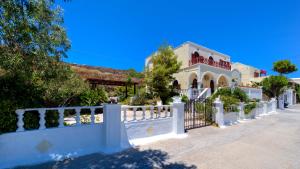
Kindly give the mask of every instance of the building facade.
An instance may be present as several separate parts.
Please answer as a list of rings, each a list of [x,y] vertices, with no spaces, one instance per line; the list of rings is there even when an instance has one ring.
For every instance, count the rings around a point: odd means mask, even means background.
[[[266,76],[266,71],[264,70],[259,69],[252,66],[237,62],[232,64],[232,69],[234,69],[238,70],[241,74],[241,83],[240,85],[244,86],[248,86],[252,85],[252,82],[261,82]]]
[[[197,97],[205,90],[209,93],[213,93],[217,88],[222,87],[230,87],[234,85],[240,85],[241,81],[241,73],[237,69],[233,69],[231,61],[229,56],[227,55],[191,42],[186,42],[174,49],[174,52],[177,56],[178,61],[182,63],[181,67],[179,72],[173,75],[175,77],[175,81],[173,83],[174,87],[180,89],[182,93],[188,95],[189,98],[193,97]],[[151,56],[146,59],[145,67],[151,69],[153,65]]]

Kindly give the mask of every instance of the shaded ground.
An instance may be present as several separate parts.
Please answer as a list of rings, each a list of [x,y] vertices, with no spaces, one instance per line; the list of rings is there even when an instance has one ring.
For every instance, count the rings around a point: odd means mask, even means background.
[[[184,139],[175,139],[162,141],[142,146],[138,148],[129,150],[113,155],[109,155],[94,154],[78,158],[66,160],[61,162],[54,162],[28,167],[21,167],[30,169],[53,168],[73,169],[80,168],[159,168],[180,168],[227,169],[300,169],[300,105],[297,105],[273,115],[250,121],[222,129],[211,126],[188,131],[189,136]]]

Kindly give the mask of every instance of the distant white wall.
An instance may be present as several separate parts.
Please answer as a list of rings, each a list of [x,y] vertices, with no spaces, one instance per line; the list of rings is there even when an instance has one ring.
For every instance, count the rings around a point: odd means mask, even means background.
[[[248,96],[250,99],[257,99],[262,100],[262,96],[263,94],[262,89],[258,88],[242,87],[240,87]]]

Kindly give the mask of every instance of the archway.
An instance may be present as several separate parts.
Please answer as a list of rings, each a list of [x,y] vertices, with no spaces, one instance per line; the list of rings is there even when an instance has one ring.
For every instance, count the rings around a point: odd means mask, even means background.
[[[180,87],[180,86],[177,80],[174,80],[173,83],[173,87],[174,89],[178,89],[179,91]]]
[[[200,56],[198,52],[195,51],[192,55],[191,60],[193,65],[194,64],[195,64],[199,62],[199,60]]]
[[[211,93],[214,93],[215,89],[214,81],[212,80],[211,79],[210,84]]]
[[[192,88],[198,89],[196,88],[198,88],[198,84],[197,79],[194,79],[192,83]]]
[[[228,87],[229,85],[229,83],[226,77],[222,75],[218,78],[217,85],[218,83],[218,87]]]
[[[202,78],[202,82],[203,88],[210,88],[210,81],[214,79],[212,74],[208,72],[204,74]]]
[[[196,72],[192,72],[189,76],[189,87],[193,88],[197,88],[198,86],[198,77]]]

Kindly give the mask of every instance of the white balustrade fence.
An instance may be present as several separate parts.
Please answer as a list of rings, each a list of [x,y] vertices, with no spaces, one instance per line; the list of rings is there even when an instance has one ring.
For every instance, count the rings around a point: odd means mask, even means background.
[[[126,122],[135,121],[146,120],[162,118],[172,117],[172,106],[168,105],[164,105],[160,106],[122,106],[122,121]]]
[[[174,103],[173,105],[151,106],[123,106],[115,104],[106,104],[102,106],[67,107],[47,108],[19,109],[15,111],[18,117],[17,126],[17,131],[0,135],[0,168],[10,168],[19,165],[25,165],[44,162],[51,160],[58,160],[66,157],[75,156],[99,152],[109,153],[121,151],[135,144],[137,140],[149,137],[173,137],[184,132],[184,103]],[[26,130],[25,118],[27,113],[38,113],[39,117],[39,127],[35,130]],[[47,115],[50,113],[58,113],[58,123],[57,127],[47,128]],[[68,124],[70,118],[74,121]],[[70,112],[75,113],[70,115]]]
[[[253,119],[259,116],[267,115],[276,112],[276,106],[277,102],[274,98],[272,99],[268,102],[261,102],[257,103],[256,108],[252,109],[249,113],[245,113],[245,106],[248,106],[241,102],[238,108],[235,106],[229,106],[231,107],[224,108],[222,101],[218,98],[217,99],[214,103],[217,111],[215,114],[215,121],[218,125],[221,128],[227,125],[235,124],[238,120]]]
[[[95,115],[96,109],[103,109],[103,106],[84,106],[80,107],[66,107],[46,108],[36,108],[20,109],[16,110],[17,118],[18,118],[17,127],[17,132],[25,131],[24,126],[24,115],[25,113],[29,113],[38,112],[39,116],[39,128],[37,129],[41,130],[46,128],[46,121],[45,116],[46,118],[46,113],[55,113],[52,111],[57,111],[59,116],[58,123],[58,127],[65,127],[65,112],[69,110],[74,111],[76,112],[75,116],[75,120],[74,120],[76,125],[79,126],[83,120],[82,118],[81,120],[81,111],[84,110],[88,110],[91,114],[86,118],[90,118],[89,119],[84,121],[85,123],[88,122],[91,124],[95,124],[96,123],[95,119]],[[101,119],[103,118],[101,114]],[[100,119],[97,121],[101,121]],[[66,124],[68,124],[67,121]]]

